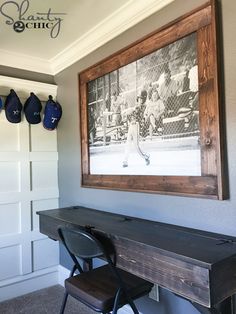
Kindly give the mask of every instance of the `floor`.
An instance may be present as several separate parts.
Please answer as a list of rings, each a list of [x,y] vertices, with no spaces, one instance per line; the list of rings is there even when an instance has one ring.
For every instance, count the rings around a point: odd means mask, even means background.
[[[61,302],[63,296],[64,290],[60,285],[56,285],[51,287],[34,292],[26,295],[9,300],[0,303],[0,313],[3,314],[59,314]],[[64,314],[93,314],[97,312],[92,311],[82,304],[70,297],[69,296]]]

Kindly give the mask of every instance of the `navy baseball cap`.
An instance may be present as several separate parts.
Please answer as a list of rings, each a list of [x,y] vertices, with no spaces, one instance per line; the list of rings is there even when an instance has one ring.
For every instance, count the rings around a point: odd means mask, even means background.
[[[8,121],[12,123],[20,123],[21,121],[21,117],[22,105],[19,98],[13,89],[11,89],[9,94],[6,99],[5,106],[5,114]]]
[[[62,108],[60,104],[59,103],[54,101],[51,95],[50,95],[48,100],[46,103],[44,111],[44,115],[43,124],[44,128],[45,128],[49,130],[54,130],[57,126],[61,118],[62,114]]]
[[[37,124],[41,122],[41,118],[40,113],[42,109],[42,105],[38,97],[32,92],[31,91],[30,96],[26,101],[24,105],[24,111],[26,119],[30,124]]]

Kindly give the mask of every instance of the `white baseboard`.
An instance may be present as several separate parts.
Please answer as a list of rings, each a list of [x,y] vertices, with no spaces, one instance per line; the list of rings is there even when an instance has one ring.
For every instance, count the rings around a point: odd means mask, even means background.
[[[69,277],[70,271],[66,268],[60,265],[54,267],[48,268],[25,275],[0,282],[0,302],[20,296],[29,293],[48,287],[58,284],[64,287],[64,280]],[[127,305],[118,310],[118,314],[133,314],[131,307]]]
[[[54,285],[58,284],[58,266],[55,266],[28,274],[17,277],[7,280],[1,281],[0,286],[0,302],[6,300],[10,299],[29,293]]]
[[[68,279],[69,273],[70,275],[70,270],[60,265],[58,267],[58,283],[63,286],[64,286],[64,282],[67,277]],[[133,312],[129,305],[125,305],[120,309],[118,310],[118,314],[133,314]],[[141,312],[138,313],[142,314]]]
[[[60,265],[58,267],[58,283],[62,286],[64,287],[64,283],[65,279],[69,277],[70,271],[70,270]]]

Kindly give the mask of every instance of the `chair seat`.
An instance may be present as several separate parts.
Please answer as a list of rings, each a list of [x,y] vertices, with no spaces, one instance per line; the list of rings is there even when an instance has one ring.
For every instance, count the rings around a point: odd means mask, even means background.
[[[113,305],[114,301],[114,297],[119,286],[116,278],[111,271],[109,265],[105,265],[88,272],[82,273],[73,277],[69,278],[65,280],[65,287],[68,293],[78,300],[94,309],[95,311],[106,312],[106,313],[112,310]],[[151,290],[153,284],[134,275],[120,269],[117,269],[122,278],[130,297],[134,299],[146,294]],[[119,307],[120,307],[126,304],[127,300],[122,296],[119,303]]]

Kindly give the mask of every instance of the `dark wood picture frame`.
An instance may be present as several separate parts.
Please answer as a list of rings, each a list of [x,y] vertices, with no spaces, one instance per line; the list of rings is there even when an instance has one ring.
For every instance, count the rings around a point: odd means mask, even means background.
[[[218,74],[219,70],[217,49],[216,10],[216,1],[212,0],[202,6],[143,38],[118,52],[85,70],[79,74],[80,113],[81,133],[82,177],[82,186],[87,187],[122,190],[141,192],[146,192],[187,196],[202,197],[222,200],[226,198],[223,169],[222,122],[219,92],[219,78]],[[122,67],[127,65],[155,51],[191,34],[196,32],[197,44],[198,78],[199,88],[199,110],[201,169],[201,175],[194,176],[162,175],[130,175],[90,174],[90,168],[88,103],[88,84],[92,81]]]

